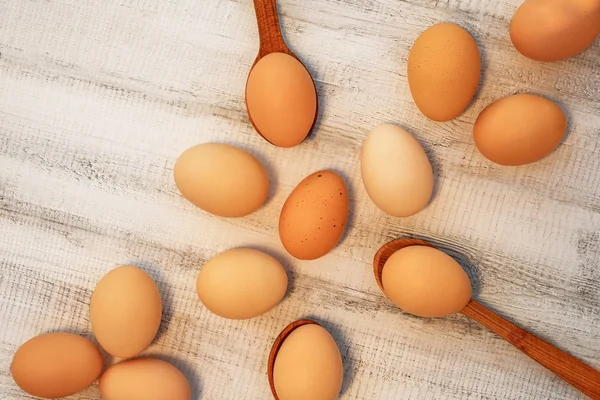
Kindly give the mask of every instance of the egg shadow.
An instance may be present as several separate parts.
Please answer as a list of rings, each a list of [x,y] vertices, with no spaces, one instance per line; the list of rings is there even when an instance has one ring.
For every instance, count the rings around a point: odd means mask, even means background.
[[[269,187],[266,201],[260,208],[261,210],[267,207],[272,201],[276,193],[279,186],[279,179],[278,170],[276,166],[265,158],[255,154],[247,150],[257,158],[264,167],[268,175],[269,181]]]
[[[428,202],[425,207],[418,212],[420,213],[436,200],[437,196],[439,192],[439,182],[441,175],[442,164],[439,159],[436,155],[434,151],[434,147],[422,139],[417,138],[413,133],[411,128],[407,127],[399,122],[393,122],[392,124],[401,128],[408,132],[411,136],[415,138],[421,146],[427,157],[431,166],[434,180],[433,185],[432,194]]]
[[[344,182],[347,189],[349,207],[348,216],[345,227],[344,231],[341,237],[336,246],[339,246],[344,243],[350,234],[356,220],[356,204],[355,195],[356,193],[351,181],[347,175],[347,174],[335,168],[328,169],[334,172],[340,176]]]
[[[314,83],[317,97],[316,108],[316,114],[314,123],[304,141],[312,141],[316,136],[316,132],[320,130],[322,124],[323,112],[325,108],[324,93],[325,92],[324,88],[325,84],[317,80],[315,76],[315,69],[310,65],[303,62],[304,66],[309,72]]]
[[[173,303],[173,296],[165,277],[163,271],[143,261],[140,261],[129,264],[139,267],[153,279],[159,290],[162,303],[162,309],[161,322],[157,333],[153,341],[156,342],[164,336],[172,319],[174,314]]]
[[[190,385],[191,389],[191,400],[198,400],[201,398],[202,384],[203,386],[202,378],[190,363],[180,358],[170,355],[158,354],[151,354],[145,355],[139,358],[147,358],[149,357],[159,359],[163,361],[167,362],[174,366],[182,372],[188,381]]]
[[[102,348],[99,343],[97,345],[100,350],[103,360],[103,365],[102,372],[100,376],[109,368],[114,364],[117,362],[117,358],[111,355]],[[96,341],[93,342],[96,343]]]
[[[484,45],[485,42],[479,33],[477,29],[473,26],[466,26],[462,20],[461,22],[457,24],[467,31],[473,38],[478,48],[480,55],[480,78],[475,92],[473,96],[471,101],[467,107],[461,114],[462,115],[470,109],[475,103],[476,99],[478,99],[482,89],[484,86],[488,78],[488,58],[487,49]]]
[[[90,339],[98,348],[99,349],[103,359],[103,366],[102,370],[101,375],[109,368],[115,363],[117,362],[118,358],[113,356],[110,354],[105,350],[104,350],[95,337],[94,337]]]
[[[337,325],[309,315],[307,318],[316,322],[328,331],[334,339],[340,352],[342,359],[344,372],[343,375],[343,382],[340,394],[341,395],[345,394],[349,388],[356,374],[355,369],[352,346],[347,337],[339,326]]]
[[[272,249],[259,245],[250,244],[252,245],[243,245],[238,247],[251,249],[260,251],[273,257],[281,263],[285,270],[288,278],[288,287],[284,299],[288,297],[292,293],[293,293],[296,287],[296,283],[297,273],[294,269],[292,265],[292,261],[290,259],[291,256],[288,256],[282,252],[272,250]]]

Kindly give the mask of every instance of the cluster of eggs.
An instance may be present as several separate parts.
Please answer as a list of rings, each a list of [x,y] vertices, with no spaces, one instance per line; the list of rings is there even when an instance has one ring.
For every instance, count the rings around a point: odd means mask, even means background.
[[[103,357],[98,347],[91,341],[75,333],[56,332],[40,335],[24,343],[15,353],[11,366],[12,375],[17,385],[29,394],[44,398],[60,398],[74,394],[88,387],[100,377],[99,386],[102,398],[107,400],[158,399],[187,400],[191,399],[191,388],[184,374],[173,365],[160,359],[145,357],[135,358],[151,344],[159,330],[162,314],[162,301],[158,287],[147,273],[135,266],[121,266],[107,273],[97,284],[90,299],[89,317],[96,340],[107,353],[123,360],[111,366],[103,372]]]
[[[408,60],[408,80],[411,92],[417,106],[424,115],[433,120],[442,122],[451,120],[460,115],[470,104],[479,84],[481,63],[479,50],[475,41],[467,31],[457,25],[449,23],[442,23],[429,28],[418,37],[410,53]],[[553,101],[531,94],[516,94],[496,101],[489,105],[481,112],[474,125],[473,130],[474,141],[478,149],[486,158],[500,165],[513,166],[528,164],[540,160],[552,152],[560,143],[566,133],[567,121],[564,112]],[[521,32],[519,24],[520,18],[513,25],[514,36],[521,38],[525,34]]]
[[[162,312],[161,296],[154,281],[138,267],[124,266],[111,271],[98,283],[90,302],[90,319],[97,342],[111,355],[125,359],[108,368],[100,378],[100,391],[106,400],[155,399],[190,400],[190,386],[183,374],[169,363],[154,358],[135,358],[151,344],[159,329]],[[478,46],[468,32],[455,24],[441,23],[426,30],[416,39],[408,58],[408,81],[415,103],[425,116],[436,121],[448,121],[458,116],[470,105],[480,81],[481,61]],[[207,143],[190,148],[180,155],[174,167],[174,181],[183,196],[201,209],[221,217],[243,217],[256,211],[265,203],[269,190],[269,176],[260,161],[248,152],[229,144]],[[368,196],[383,212],[396,217],[406,217],[421,211],[431,199],[434,178],[430,162],[417,140],[402,128],[384,123],[367,134],[361,150],[361,173]],[[280,147],[292,147],[301,143],[313,127],[317,108],[316,90],[308,72],[291,55],[274,53],[255,64],[246,88],[246,99],[251,122],[266,140]],[[549,100],[530,94],[520,94],[498,100],[485,108],[474,123],[474,141],[481,154],[500,165],[522,165],[540,160],[556,148],[566,132],[566,117],[560,108]],[[255,249],[236,248],[217,255],[204,265],[197,276],[197,297],[211,312],[227,319],[256,318],[277,306],[287,293],[288,277],[284,267],[275,258]],[[296,321],[289,325],[276,340],[269,358],[269,379],[275,399],[333,399],[339,395],[343,379],[342,357],[332,335],[313,321]],[[405,311],[422,317],[444,316],[461,310],[471,298],[471,285],[465,273],[452,258],[435,249],[415,246],[395,252],[386,262],[381,277],[386,296]],[[289,195],[280,212],[279,235],[284,248],[297,259],[312,260],[323,257],[337,245],[347,225],[349,208],[348,191],[342,178],[334,171],[322,170],[305,177]],[[102,356],[96,344],[78,335],[67,333],[49,333],[29,340],[16,351],[11,368],[15,382],[25,391],[38,397],[55,398],[71,395],[92,384],[103,371]],[[516,12],[509,31],[515,47],[527,57],[542,61],[557,61],[576,55],[592,44],[600,32],[600,2],[596,0],[527,0]],[[433,291],[427,291],[422,276],[436,277]],[[265,97],[265,90],[277,95]]]

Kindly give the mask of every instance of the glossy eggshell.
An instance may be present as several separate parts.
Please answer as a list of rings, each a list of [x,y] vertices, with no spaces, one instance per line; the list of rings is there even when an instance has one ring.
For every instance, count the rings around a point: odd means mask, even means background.
[[[72,395],[83,390],[94,383],[99,376],[103,366],[102,356],[98,348],[90,341],[78,335],[60,332],[40,335],[24,343],[15,353],[11,366],[11,373],[17,385],[23,390],[31,395],[43,398],[60,398]]]
[[[317,95],[315,86],[309,73],[302,63],[295,58],[285,53],[271,53],[259,60],[250,72],[246,87],[246,102],[249,115],[252,122],[256,129],[263,137],[276,146],[288,148],[300,144],[309,133],[315,121],[317,110]]]
[[[335,341],[328,331],[316,324],[301,326],[293,330],[283,342],[276,355],[273,370],[273,379],[276,393],[279,400],[333,400],[337,398],[341,389],[343,381],[343,366],[341,356]]]
[[[481,64],[480,54],[476,43],[472,36],[464,29],[457,25],[449,23],[442,23],[433,26],[424,31],[416,40],[410,52],[408,60],[408,80],[411,93],[417,106],[426,117],[436,121],[448,121],[460,115],[469,105],[479,84]]]
[[[361,150],[361,170],[364,186],[371,200],[384,212],[394,217],[406,217],[417,213],[426,206],[432,195],[434,184],[432,167],[424,151],[417,140],[410,134],[401,128],[390,124],[383,124],[376,128],[367,135]]]
[[[437,249],[427,246],[413,245],[399,250],[390,256],[384,265],[382,273],[382,282],[386,296],[396,305],[406,312],[423,317],[442,317],[459,312],[466,306],[470,299],[472,291],[470,279],[464,270],[452,257]]]
[[[303,179],[289,196],[282,209],[279,222],[279,235],[285,249],[293,256],[302,260],[313,260],[323,256],[333,249],[342,237],[347,221],[349,209],[349,203],[347,190],[343,180],[339,175],[331,171],[318,171]]]
[[[151,344],[160,326],[162,311],[162,303],[159,291],[155,283],[149,275],[142,270],[134,266],[121,266],[107,273],[98,283],[92,295],[90,302],[90,319],[93,332],[101,346],[111,355],[122,358],[130,358],[140,353]]]
[[[174,179],[179,190],[186,199],[198,207],[212,214],[223,217],[242,217],[253,213],[263,205],[267,198],[269,187],[269,177],[264,167],[256,157],[238,147],[219,143],[205,143],[191,148],[182,153],[176,162],[174,168]]]
[[[287,290],[288,279],[285,269],[275,258],[258,250],[241,248],[226,251],[217,255],[206,263],[201,269],[197,279],[197,292],[200,300],[211,312],[223,317],[233,319],[246,319],[255,317],[265,313],[275,307],[283,298]]]
[[[510,37],[516,49],[525,56],[534,60],[551,62],[567,59],[580,53],[593,44],[600,33],[600,0],[527,0],[517,9],[510,26]]]
[[[561,108],[551,101],[534,95],[526,94],[518,94],[501,99],[489,105],[481,113],[474,124],[474,140],[478,149],[486,158],[500,165],[513,166],[528,164],[539,160],[545,157],[555,150],[565,136],[567,125],[567,119]]]
[[[183,373],[174,366],[164,361],[151,358],[141,358],[117,363],[108,369],[102,376],[99,383],[102,399],[107,400],[191,400],[191,394],[190,385]]]

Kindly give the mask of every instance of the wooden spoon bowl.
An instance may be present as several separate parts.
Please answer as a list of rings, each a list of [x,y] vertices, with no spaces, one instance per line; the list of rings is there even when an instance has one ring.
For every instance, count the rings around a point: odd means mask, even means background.
[[[304,319],[293,322],[283,329],[274,342],[269,355],[268,364],[268,377],[270,388],[275,400],[279,400],[275,388],[273,374],[275,361],[277,354],[283,343],[287,338],[295,329],[305,325],[310,325],[312,324],[319,325],[318,323],[312,320],[307,319]]]
[[[471,299],[461,313],[478,322],[503,338],[534,360],[554,373],[589,397],[595,400],[600,400],[600,372],[596,370],[574,357],[560,350],[554,346],[523,329],[490,310],[473,299]],[[382,281],[382,272],[385,264],[389,257],[397,251],[403,248],[416,245],[438,248],[427,241],[409,238],[405,238],[391,241],[382,246],[374,257],[373,268],[376,281],[385,295],[385,291]]]

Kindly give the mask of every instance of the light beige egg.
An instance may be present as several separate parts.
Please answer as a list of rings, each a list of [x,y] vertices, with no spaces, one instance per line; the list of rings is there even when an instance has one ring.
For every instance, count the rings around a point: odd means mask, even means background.
[[[90,319],[93,332],[101,346],[111,355],[122,358],[130,358],[140,353],[150,345],[159,329],[162,313],[162,302],[158,288],[150,276],[138,267],[132,266],[121,266],[107,273],[98,283],[92,295],[90,302]]]
[[[56,332],[41,335],[33,338],[22,345],[14,355],[10,369],[15,383],[24,391],[33,396],[44,398],[59,398],[66,397],[81,391],[94,383],[101,373],[103,362],[101,353],[94,343],[76,334]]]
[[[347,223],[349,208],[348,192],[343,180],[336,172],[324,170],[315,172],[304,179],[298,185],[290,194],[282,208],[279,221],[279,235],[284,248],[293,256],[302,260],[311,260],[319,258],[325,255],[335,247],[342,237]]]
[[[191,400],[191,394],[190,385],[183,373],[171,364],[161,360],[150,358],[141,358],[119,362],[108,369],[102,376],[99,383],[102,399],[107,400]]]
[[[428,246],[412,245],[399,250],[390,256],[383,267],[382,280],[385,294],[393,303],[406,312],[423,317],[442,317],[459,312],[466,306],[471,297],[472,291],[470,279],[464,270],[452,257],[441,251]]]
[[[223,317],[233,319],[246,319],[256,317],[267,312],[276,306],[283,298],[287,290],[288,278],[284,267],[273,257],[260,251],[252,249],[239,248],[226,251],[217,255],[206,263],[201,269],[197,279],[197,294],[202,303],[212,312]]]
[[[600,33],[600,0],[527,0],[517,10],[511,22],[510,29],[510,37],[516,49],[527,57],[539,61],[560,61],[577,55],[593,44]]]
[[[308,324],[294,329],[284,341],[276,355],[273,370],[273,378],[275,389],[279,400],[334,400],[339,395],[343,381],[343,367],[341,355],[335,341],[328,331],[319,325],[315,324]]]
[[[391,216],[400,217],[410,216],[422,210],[428,203],[433,193],[434,181],[432,168],[427,156],[417,140],[409,133],[397,126],[389,124],[382,124],[368,134],[361,149],[361,170],[363,183],[370,198],[380,209]]]
[[[237,147],[219,143],[206,143],[191,148],[182,153],[176,162],[174,168],[174,179],[179,190],[186,199],[198,207],[212,214],[223,217],[242,217],[257,211],[266,201],[269,188],[269,178],[265,169],[258,159],[249,153]]]
[[[566,133],[567,125],[567,119],[560,107],[551,101],[541,97],[529,94],[520,94],[503,98],[492,103],[481,112],[474,125],[474,141],[479,151],[488,159],[498,164],[508,166],[516,166],[532,163],[540,160],[552,153],[559,145]]]

